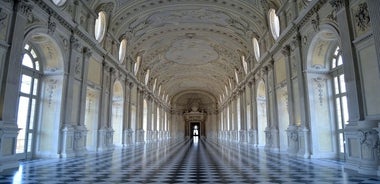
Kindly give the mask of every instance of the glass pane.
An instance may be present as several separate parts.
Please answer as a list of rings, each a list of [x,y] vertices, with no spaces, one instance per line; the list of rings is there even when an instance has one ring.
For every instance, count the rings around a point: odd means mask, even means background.
[[[339,133],[339,145],[340,153],[344,153],[344,140],[343,133]]]
[[[38,85],[38,79],[34,79],[33,88],[33,95],[37,95]]]
[[[344,124],[348,124],[349,117],[348,116],[348,111],[347,98],[348,97],[344,96],[342,98],[342,111],[344,120],[343,121]]]
[[[30,53],[31,53],[33,58],[36,59],[37,57],[36,52],[32,49]]]
[[[40,66],[38,61],[35,61],[35,69],[39,71],[40,70]]]
[[[18,111],[17,122],[18,128],[20,128],[19,132],[17,136],[17,140],[16,153],[22,153],[24,152],[25,138],[26,134],[25,133],[27,121],[29,104],[29,99],[26,97],[21,96],[19,99]]]
[[[27,44],[25,44],[24,48],[25,50],[29,50],[30,46]]]
[[[337,98],[336,101],[336,111],[337,115],[336,113],[337,119],[337,125],[338,129],[342,129],[343,128],[342,126],[342,122],[341,109],[340,98]]]
[[[336,66],[336,59],[334,57],[332,60],[332,68],[335,68]]]
[[[339,88],[338,77],[334,77],[334,90],[335,94],[339,94]]]
[[[35,117],[35,113],[36,99],[32,99],[31,107],[29,108],[31,108],[30,115],[29,125],[29,129],[33,129],[34,121]]]
[[[34,68],[33,65],[32,59],[31,58],[28,54],[24,54],[22,62],[22,65],[30,68]]]
[[[343,74],[339,76],[340,87],[341,93],[345,93],[346,91],[346,87],[344,78],[344,74]]]
[[[340,50],[339,46],[338,46],[335,51],[334,54],[336,57],[339,53],[339,48]]]
[[[343,64],[342,58],[339,54],[337,61],[337,66],[339,66]]]
[[[31,91],[31,87],[32,77],[28,76],[24,74],[22,76],[21,87],[20,91],[23,93],[28,94],[30,94]]]
[[[33,133],[28,133],[28,139],[27,152],[31,152],[32,150],[32,137]]]

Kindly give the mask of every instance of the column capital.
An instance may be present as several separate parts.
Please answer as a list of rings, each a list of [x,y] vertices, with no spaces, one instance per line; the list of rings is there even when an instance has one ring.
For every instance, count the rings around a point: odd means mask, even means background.
[[[84,55],[88,58],[90,58],[92,55],[92,50],[88,47],[84,47],[83,50]]]
[[[335,11],[339,11],[340,9],[344,7],[344,0],[330,0],[330,2],[329,2],[332,7],[333,7]]]
[[[29,1],[23,0],[19,0],[16,5],[16,11],[19,12],[26,17],[28,17],[32,15],[32,11],[33,7],[32,5],[27,2]]]

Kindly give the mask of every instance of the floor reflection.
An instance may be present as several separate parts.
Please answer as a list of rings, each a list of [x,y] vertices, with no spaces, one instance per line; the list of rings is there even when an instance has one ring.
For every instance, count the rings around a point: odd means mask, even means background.
[[[269,153],[250,145],[223,141],[195,136],[191,138],[167,140],[158,142],[150,142],[143,145],[131,146],[100,153],[87,155],[82,157],[62,159],[49,159],[21,162],[18,172],[10,173],[0,173],[0,183],[47,183],[51,184],[78,183],[380,183],[380,177],[362,175],[344,170],[342,162],[317,159],[306,159],[290,158],[285,154]]]

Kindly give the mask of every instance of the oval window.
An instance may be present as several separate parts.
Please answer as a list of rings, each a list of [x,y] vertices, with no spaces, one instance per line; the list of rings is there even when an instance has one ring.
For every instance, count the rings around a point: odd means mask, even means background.
[[[276,14],[276,10],[272,9],[270,9],[269,12],[269,19],[271,32],[273,37],[276,39],[279,37],[280,33],[280,28],[279,19],[277,15]]]
[[[94,33],[95,35],[95,39],[100,42],[101,42],[105,34],[106,22],[106,16],[105,12],[101,11],[98,13],[98,17],[95,22],[95,29]]]
[[[258,42],[259,41],[255,38],[254,37],[252,41],[253,41],[254,54],[255,54],[256,61],[259,61],[260,57],[260,48]]]
[[[58,6],[61,6],[65,4],[66,0],[52,0],[53,3]]]
[[[122,63],[124,59],[126,54],[127,40],[125,39],[123,39],[120,44],[119,49],[119,62]]]

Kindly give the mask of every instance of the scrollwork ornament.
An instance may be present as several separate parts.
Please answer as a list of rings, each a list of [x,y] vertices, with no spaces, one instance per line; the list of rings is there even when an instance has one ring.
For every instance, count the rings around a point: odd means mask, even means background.
[[[344,5],[344,4],[343,0],[332,0],[329,2],[330,4],[335,10],[336,11],[340,10]]]
[[[17,7],[16,7],[18,12],[22,13],[24,16],[29,17],[33,14],[32,13],[33,6],[27,3],[29,1],[23,0],[22,0],[18,2]]]
[[[6,20],[8,16],[6,13],[2,12],[2,8],[0,8],[0,33],[6,26]]]
[[[359,140],[362,145],[364,145],[369,148],[374,149],[378,147],[379,145],[378,131],[374,130],[370,130],[366,131],[361,130],[357,133],[359,134]]]
[[[50,14],[48,20],[47,29],[48,27],[48,34],[53,34],[55,32],[56,28],[56,23],[51,20],[52,16],[52,12],[50,10],[49,13]]]
[[[281,51],[281,53],[285,56],[289,56],[290,54],[290,47],[291,46],[287,45],[283,47]]]
[[[70,39],[70,43],[72,47],[73,48],[77,50],[80,48],[79,40],[74,36],[71,36]]]
[[[357,26],[361,31],[365,31],[369,26],[370,20],[370,18],[368,10],[367,3],[361,3],[363,4],[359,4],[359,7],[355,16],[355,18]]]
[[[291,132],[290,137],[291,140],[295,142],[298,142],[298,133],[296,132]]]
[[[114,6],[113,3],[107,3],[100,5],[100,6],[97,10],[99,11],[97,12],[103,11],[110,15],[112,13],[113,7]]]

